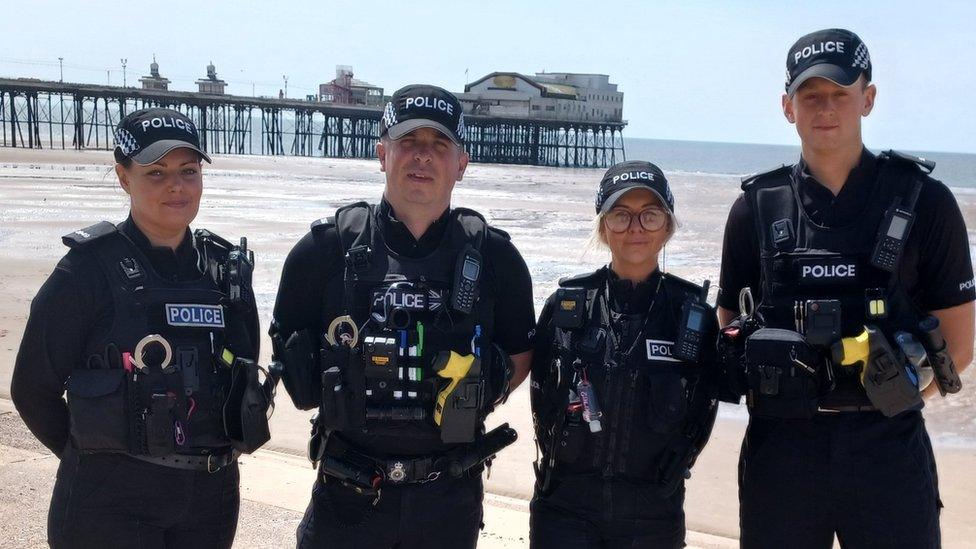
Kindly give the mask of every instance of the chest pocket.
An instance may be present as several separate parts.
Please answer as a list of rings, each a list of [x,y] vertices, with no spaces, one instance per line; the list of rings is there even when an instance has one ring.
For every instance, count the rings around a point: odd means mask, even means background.
[[[688,380],[670,367],[660,368],[647,376],[646,383],[647,400],[645,410],[646,426],[655,433],[664,434],[669,434],[675,431],[683,422],[687,415],[688,409],[687,394]]]

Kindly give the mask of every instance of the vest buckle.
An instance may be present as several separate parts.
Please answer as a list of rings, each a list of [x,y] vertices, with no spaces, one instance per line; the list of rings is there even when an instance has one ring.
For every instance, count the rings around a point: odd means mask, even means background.
[[[346,265],[355,271],[364,271],[370,264],[371,250],[368,245],[361,245],[350,248],[345,257]]]
[[[119,267],[123,275],[130,280],[135,280],[141,278],[143,275],[141,268],[137,262],[132,257],[126,257],[119,261]]]
[[[778,249],[782,249],[782,245],[788,242],[792,242],[795,236],[791,219],[787,218],[778,220],[772,223],[771,229],[774,246]]]

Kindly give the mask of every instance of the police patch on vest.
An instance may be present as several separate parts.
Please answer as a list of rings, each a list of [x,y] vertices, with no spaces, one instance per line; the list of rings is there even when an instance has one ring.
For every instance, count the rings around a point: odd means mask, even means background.
[[[373,306],[375,310],[382,310],[384,302],[388,308],[399,308],[411,311],[424,311],[428,310],[435,311],[441,308],[443,304],[443,297],[441,293],[429,288],[425,289],[408,286],[400,286],[374,292]]]
[[[798,280],[801,285],[830,285],[840,283],[850,283],[858,280],[858,262],[852,259],[840,259],[809,258],[797,260]]]
[[[674,342],[672,341],[645,339],[646,349],[646,355],[648,360],[656,361],[679,362],[679,360],[673,357],[673,350]]]
[[[171,326],[211,328],[225,328],[223,307],[219,305],[187,304],[165,304],[165,311],[167,324]]]

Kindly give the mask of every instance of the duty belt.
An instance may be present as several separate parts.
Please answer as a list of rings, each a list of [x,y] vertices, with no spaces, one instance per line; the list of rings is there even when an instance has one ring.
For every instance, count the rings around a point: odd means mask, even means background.
[[[323,455],[346,463],[353,464],[367,465],[374,470],[381,478],[381,483],[387,483],[395,485],[404,484],[420,484],[438,480],[445,471],[436,467],[437,462],[443,458],[444,454],[438,454],[423,456],[383,458],[373,457],[362,453],[343,441],[335,437],[330,437]],[[326,467],[321,467],[323,474],[332,476]],[[477,472],[481,471],[480,467]]]
[[[197,455],[173,454],[165,456],[131,455],[129,456],[141,461],[178,469],[198,471],[206,471],[210,473],[214,473],[227,466],[236,462],[240,454],[235,450],[230,450],[219,454]]]

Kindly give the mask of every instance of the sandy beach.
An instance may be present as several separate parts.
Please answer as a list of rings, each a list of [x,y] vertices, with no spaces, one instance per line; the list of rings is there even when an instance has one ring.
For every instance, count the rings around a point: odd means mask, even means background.
[[[65,251],[59,236],[103,219],[121,221],[127,213],[127,200],[112,172],[109,152],[39,151],[0,149],[0,397],[9,398],[10,375],[33,295]],[[251,157],[215,157],[214,165],[205,167],[205,189],[201,210],[194,227],[207,228],[233,241],[245,234],[257,257],[254,281],[263,329],[269,323],[283,259],[315,218],[330,215],[337,206],[356,200],[378,200],[384,183],[376,160]],[[593,193],[602,171],[485,165],[473,165],[455,191],[454,205],[478,209],[495,225],[509,232],[531,269],[537,310],[561,277],[596,267],[607,259],[601,252],[585,252],[593,215]],[[931,401],[924,412],[936,446],[944,508],[942,523],[945,547],[976,547],[976,500],[976,395],[976,368],[963,375],[964,391],[951,399]],[[707,277],[717,285],[722,232],[729,207],[739,191],[737,177],[666,172],[672,185],[681,229],[666,250],[666,270],[699,283]],[[746,415],[743,407],[723,405],[720,419],[688,485],[686,509],[689,530],[729,538],[738,537],[736,466]],[[535,456],[527,389],[523,386],[490,420],[491,425],[507,421],[520,432],[520,440],[496,459],[486,489],[495,496],[512,498],[512,507],[524,517],[524,502],[531,494],[533,480],[531,463]],[[268,449],[290,456],[303,455],[311,414],[295,410],[282,390],[272,422],[273,437]],[[973,243],[976,224],[976,192],[956,191]],[[290,500],[271,504],[294,510],[304,508],[309,487],[288,492]],[[44,525],[48,492],[35,494],[45,505],[32,507],[25,520]],[[525,528],[520,518],[491,528]],[[270,341],[262,342],[262,362],[270,360]],[[0,499],[0,508],[18,503]],[[7,465],[0,458],[0,478]],[[261,471],[274,476],[274,466]]]

